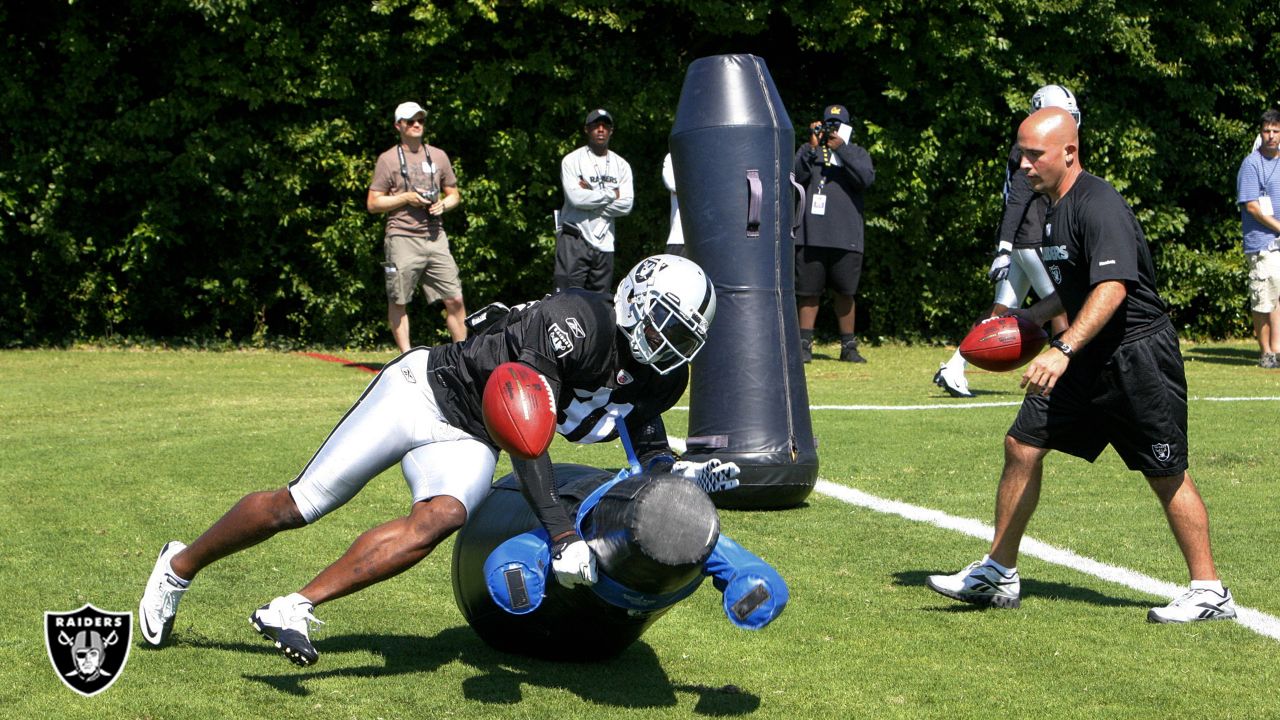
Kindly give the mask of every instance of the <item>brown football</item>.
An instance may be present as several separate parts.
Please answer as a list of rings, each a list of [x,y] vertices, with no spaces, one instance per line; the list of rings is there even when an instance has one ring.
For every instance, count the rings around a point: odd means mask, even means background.
[[[1013,370],[1027,363],[1043,349],[1047,339],[1044,329],[1016,316],[1001,316],[976,325],[960,343],[959,352],[964,359],[975,366],[989,371],[998,372]]]
[[[494,443],[514,456],[532,460],[544,453],[553,439],[556,427],[556,409],[551,390],[543,376],[527,365],[514,362],[500,364],[491,374],[483,391],[482,406],[485,426]]]

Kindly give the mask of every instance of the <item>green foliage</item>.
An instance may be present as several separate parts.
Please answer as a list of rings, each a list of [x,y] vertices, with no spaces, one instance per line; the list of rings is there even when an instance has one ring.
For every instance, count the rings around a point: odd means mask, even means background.
[[[1233,176],[1261,111],[1276,95],[1276,12],[1252,2],[1222,0],[1169,11],[1147,2],[834,0],[818,6],[793,0],[648,0],[626,3],[380,0],[366,5],[338,2],[271,3],[252,0],[84,0],[49,3],[37,14],[1,7],[0,168],[0,345],[58,344],[117,335],[262,343],[274,338],[363,347],[386,339],[380,266],[382,220],[363,209],[373,158],[394,141],[390,110],[405,98],[420,101],[430,112],[429,139],[454,159],[465,204],[445,218],[471,306],[536,297],[549,290],[553,244],[550,214],[560,203],[559,157],[581,142],[580,119],[589,107],[606,105],[619,119],[613,147],[630,161],[637,181],[637,210],[619,223],[619,267],[664,246],[667,204],[659,170],[685,69],[698,56],[747,52],[764,57],[798,128],[833,100],[848,105],[877,166],[877,182],[868,195],[869,247],[860,306],[870,319],[865,333],[914,339],[954,338],[991,299],[984,271],[997,220],[1004,153],[1032,89],[1048,81],[1075,89],[1084,109],[1084,167],[1116,184],[1142,219],[1179,326],[1191,335],[1219,337],[1248,333]]]

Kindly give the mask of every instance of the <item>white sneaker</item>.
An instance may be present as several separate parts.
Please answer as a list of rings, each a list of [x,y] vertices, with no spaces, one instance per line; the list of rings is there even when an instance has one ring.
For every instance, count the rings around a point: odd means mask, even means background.
[[[933,382],[953,397],[962,398],[971,398],[975,396],[969,389],[963,368],[955,369],[943,362],[933,378]]]
[[[975,604],[988,605],[1000,608],[1015,609],[1020,607],[1020,579],[1016,569],[1006,575],[986,563],[984,559],[971,564],[956,574],[950,575],[931,575],[926,580],[926,585],[931,589],[947,597]]]
[[[1171,601],[1168,605],[1151,609],[1147,615],[1148,621],[1156,623],[1181,623],[1208,620],[1236,618],[1237,614],[1233,597],[1229,589],[1223,588],[1222,594],[1210,589],[1190,589]]]
[[[287,596],[277,598],[257,609],[249,618],[251,624],[292,662],[303,667],[314,664],[318,659],[318,653],[309,639],[309,624],[324,625],[313,614],[314,604],[298,593]]]
[[[177,540],[168,542],[161,550],[146,585],[139,607],[139,623],[144,639],[153,646],[159,646],[166,641],[172,629],[180,599],[187,590],[189,586],[178,579],[172,572],[170,565],[170,559],[187,546]]]

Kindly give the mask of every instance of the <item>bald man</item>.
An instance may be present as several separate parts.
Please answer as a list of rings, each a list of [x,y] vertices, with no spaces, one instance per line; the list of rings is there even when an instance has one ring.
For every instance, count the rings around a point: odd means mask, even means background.
[[[1021,163],[1034,190],[1047,196],[1052,204],[1045,219],[1042,255],[1058,293],[1016,313],[1041,324],[1065,310],[1070,324],[1027,368],[1020,382],[1027,392],[1019,412],[1005,439],[1005,462],[998,488],[994,538],[987,556],[953,575],[930,575],[926,585],[945,596],[976,604],[1015,609],[1020,605],[1020,580],[1016,566],[1019,546],[1039,498],[1044,457],[1053,449],[1093,462],[1107,445],[1113,446],[1129,468],[1143,474],[1160,501],[1191,575],[1190,588],[1167,605],[1149,610],[1148,621],[1163,623],[1235,618],[1233,595],[1219,581],[1210,546],[1207,510],[1188,472],[1186,381],[1177,336],[1157,291],[1154,269],[1144,235],[1131,209],[1109,183],[1085,171],[1079,163],[1077,126],[1070,115],[1057,107],[1033,112],[1018,128]]]

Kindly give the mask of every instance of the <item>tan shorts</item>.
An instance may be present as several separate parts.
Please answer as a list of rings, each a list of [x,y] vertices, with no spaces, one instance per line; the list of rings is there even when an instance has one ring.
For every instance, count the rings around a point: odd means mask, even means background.
[[[384,263],[386,290],[389,302],[404,305],[409,304],[418,285],[422,285],[427,302],[462,297],[462,289],[457,266],[451,254],[447,237],[442,230],[435,240],[399,235],[387,236],[384,240],[386,262]]]
[[[1268,314],[1275,310],[1280,300],[1280,251],[1264,251],[1246,256],[1249,273],[1249,288],[1252,310],[1257,313]]]

